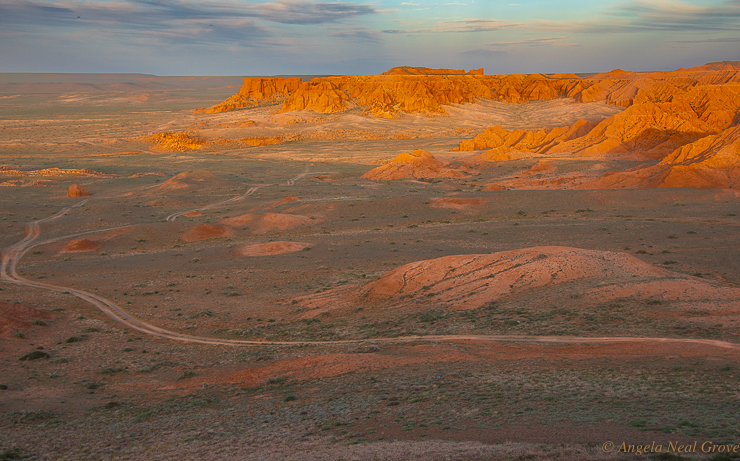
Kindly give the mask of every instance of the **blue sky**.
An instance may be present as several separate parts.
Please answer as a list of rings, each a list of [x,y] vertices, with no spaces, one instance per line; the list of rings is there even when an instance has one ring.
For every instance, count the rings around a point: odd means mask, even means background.
[[[486,73],[591,72],[619,68],[636,71],[677,69],[720,60],[740,60],[740,0],[581,1],[555,2],[537,0],[424,2],[419,0],[389,1],[223,0],[0,0],[0,72],[136,72],[168,75],[371,74],[399,65],[457,68],[485,68]]]

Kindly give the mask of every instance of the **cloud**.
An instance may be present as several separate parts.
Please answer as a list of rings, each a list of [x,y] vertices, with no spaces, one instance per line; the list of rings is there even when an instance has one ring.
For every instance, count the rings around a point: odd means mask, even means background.
[[[496,31],[508,27],[513,27],[520,24],[491,19],[468,18],[470,19],[464,19],[452,21],[441,21],[430,27],[411,29],[387,29],[382,31],[383,33],[394,34],[409,34],[432,33],[467,33]]]
[[[280,1],[259,5],[249,8],[250,12],[258,18],[278,23],[293,24],[319,24],[338,21],[359,16],[379,13],[374,7],[366,4],[338,3],[316,3],[303,1],[299,2],[290,2]]]
[[[651,2],[637,1],[621,3],[605,9],[601,14],[589,21],[558,21],[535,20],[528,23],[526,27],[532,30],[563,31],[587,33],[625,33],[659,31],[666,32],[683,32],[736,31],[740,29],[740,0],[733,0],[705,6],[696,6],[673,0]]]
[[[478,59],[501,58],[510,55],[504,51],[481,49],[475,49],[459,53],[461,56],[477,58]]]
[[[225,1],[186,2],[173,0],[120,0],[116,2],[71,0],[63,2],[56,0],[45,1],[37,0],[0,0],[0,24],[24,24],[61,26],[88,21],[106,22],[134,26],[149,26],[177,21],[192,20],[240,19],[248,18],[275,23],[290,24],[321,24],[335,22],[359,16],[380,13],[373,6],[366,4],[279,0],[255,5]]]
[[[703,43],[740,43],[740,37],[719,37],[717,38],[706,39],[690,40],[674,40],[670,43],[682,43],[686,44]]]
[[[380,32],[363,26],[352,26],[348,27],[328,27],[329,33],[330,36],[352,41],[364,43],[376,43],[380,42]]]
[[[562,42],[569,37],[563,36],[560,37],[547,37],[527,39],[515,41],[505,41],[493,42],[485,45],[489,46],[503,47],[526,46],[579,46],[575,43],[566,43]]]

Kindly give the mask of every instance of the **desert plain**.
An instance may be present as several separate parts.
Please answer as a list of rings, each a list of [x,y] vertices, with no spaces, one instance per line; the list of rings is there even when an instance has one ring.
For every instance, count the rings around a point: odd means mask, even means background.
[[[740,218],[740,62],[724,62],[670,72],[494,76],[483,72],[397,67],[382,75],[353,77],[162,77],[134,74],[0,74],[0,429],[0,459],[248,459],[253,460],[734,459],[740,439]],[[669,452],[669,444],[709,450]],[[621,444],[654,448],[618,452]]]

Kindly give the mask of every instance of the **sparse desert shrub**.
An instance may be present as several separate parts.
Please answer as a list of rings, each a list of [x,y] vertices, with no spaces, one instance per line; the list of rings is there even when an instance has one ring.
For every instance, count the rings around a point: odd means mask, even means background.
[[[191,378],[197,375],[196,374],[194,371],[190,370],[185,370],[178,379],[179,380]]]
[[[21,361],[29,361],[33,360],[49,358],[49,355],[46,353],[38,350],[28,353],[18,359]]]
[[[43,320],[37,319],[32,322],[32,325],[39,326],[47,326],[47,325]]]
[[[295,395],[289,394],[284,398],[284,402],[288,402],[295,401],[296,399]]]
[[[123,372],[124,370],[123,368],[119,368],[105,367],[107,368],[103,368],[98,371],[99,374],[108,375],[112,375],[119,372]]]
[[[20,460],[26,458],[26,456],[22,455],[18,448],[14,448],[12,449],[6,449],[0,452],[0,460]]]
[[[73,336],[64,341],[67,343],[72,343],[84,341],[86,339],[82,336]]]

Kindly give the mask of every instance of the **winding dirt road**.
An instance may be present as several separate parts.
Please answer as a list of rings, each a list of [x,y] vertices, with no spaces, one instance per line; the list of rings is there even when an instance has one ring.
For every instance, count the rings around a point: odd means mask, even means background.
[[[432,342],[461,341],[478,341],[565,344],[609,344],[633,342],[698,344],[728,349],[740,349],[740,344],[716,340],[642,337],[584,337],[538,336],[484,335],[437,335],[326,341],[260,341],[217,339],[183,334],[163,329],[137,319],[113,302],[101,296],[78,289],[29,280],[21,276],[17,270],[18,261],[33,247],[70,237],[63,237],[52,240],[35,243],[40,237],[42,224],[49,223],[63,216],[73,209],[82,206],[91,199],[85,199],[71,206],[64,208],[50,217],[26,223],[26,234],[22,240],[4,249],[0,266],[0,278],[7,283],[62,292],[67,292],[95,306],[112,319],[127,327],[152,336],[182,342],[215,345],[244,346],[334,345],[368,343],[400,343],[417,341]],[[242,199],[254,193],[257,188],[253,187],[244,194],[199,209],[210,208]],[[186,212],[169,215],[166,221],[172,221]],[[84,234],[109,231],[116,227],[84,232]]]

